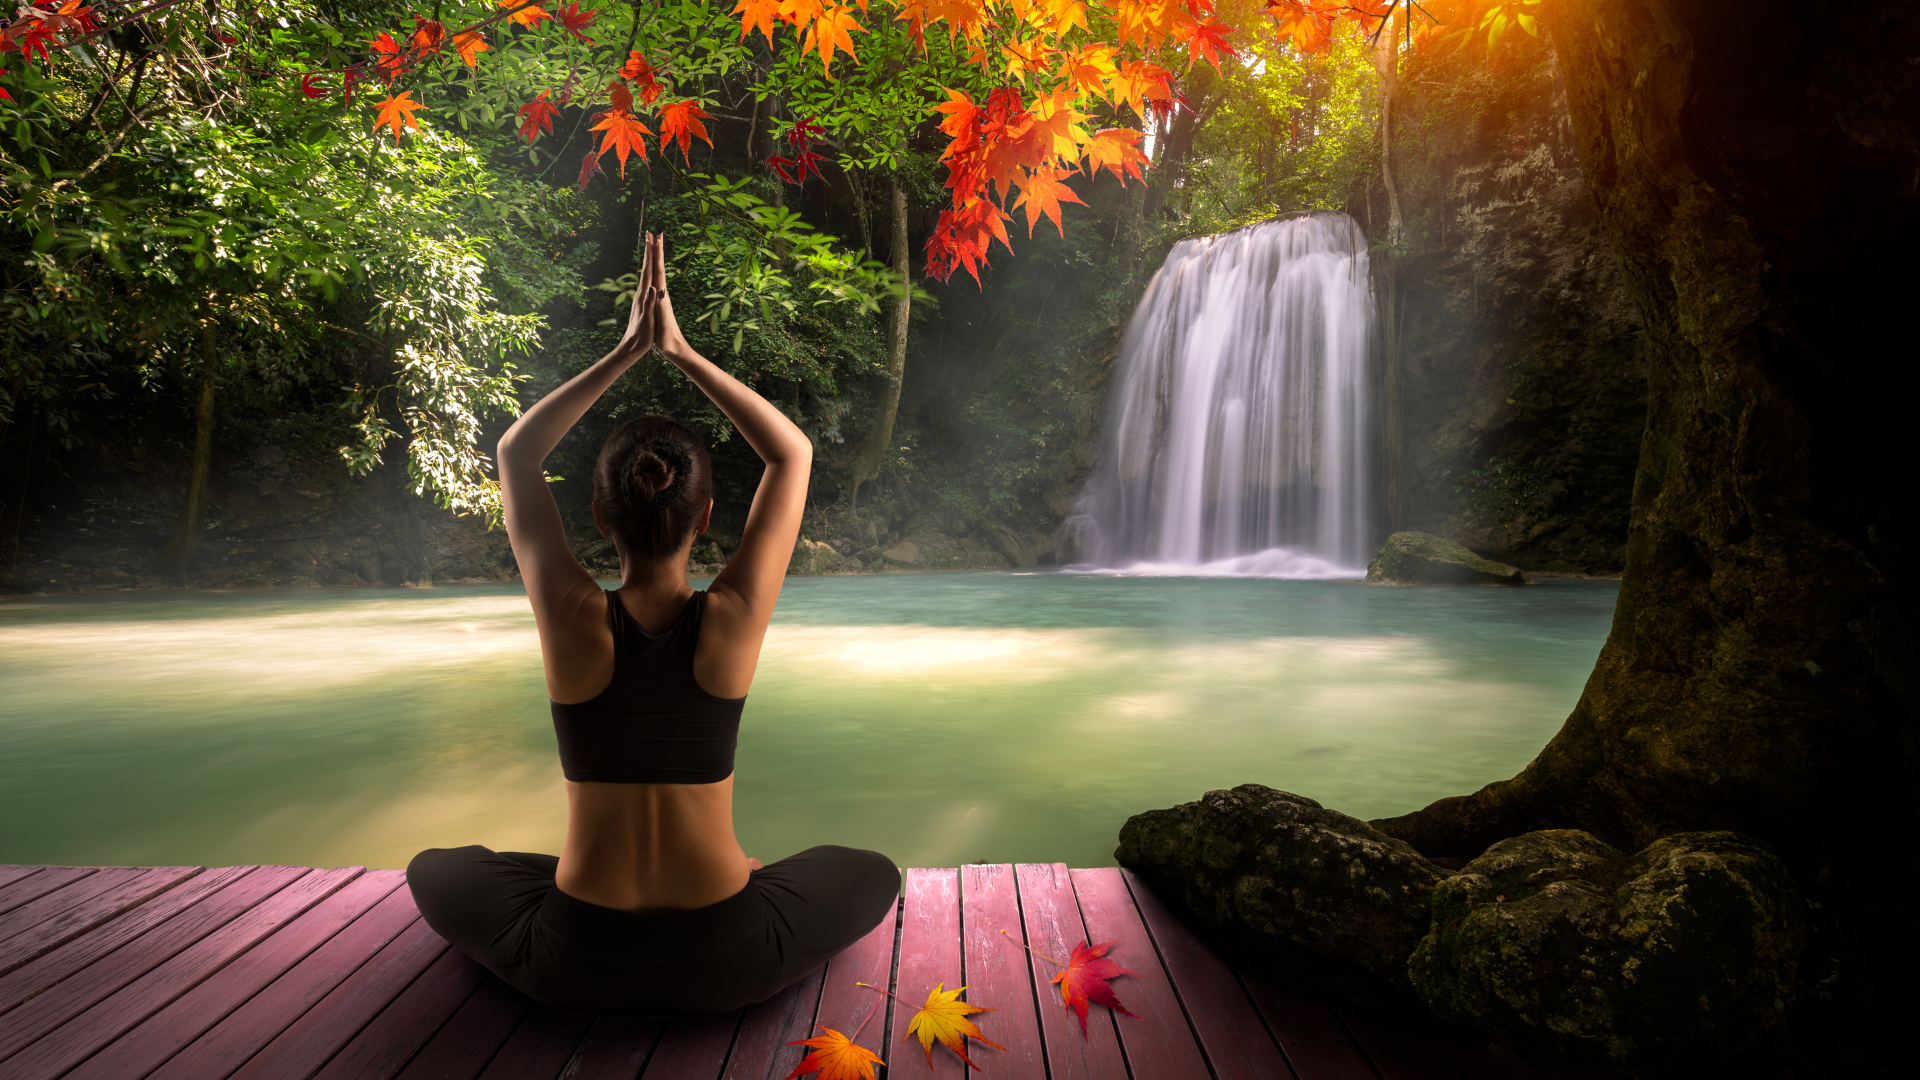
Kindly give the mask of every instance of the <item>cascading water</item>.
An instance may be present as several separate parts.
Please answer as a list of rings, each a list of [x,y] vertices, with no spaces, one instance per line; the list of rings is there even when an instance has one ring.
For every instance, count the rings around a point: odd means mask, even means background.
[[[1077,569],[1141,573],[1319,578],[1356,576],[1368,558],[1368,359],[1373,310],[1365,236],[1350,216],[1324,211],[1179,243],[1151,282],[1122,342],[1102,461],[1063,531]]]

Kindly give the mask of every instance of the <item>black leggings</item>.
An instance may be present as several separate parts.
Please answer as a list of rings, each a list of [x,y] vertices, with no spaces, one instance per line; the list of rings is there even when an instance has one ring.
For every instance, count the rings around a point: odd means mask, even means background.
[[[624,1016],[689,1016],[725,1013],[769,998],[876,927],[898,895],[899,873],[888,858],[871,851],[832,846],[818,846],[752,872],[747,887],[726,900],[700,909],[631,913],[594,905],[562,893],[555,885],[556,856],[491,851],[478,846],[422,851],[409,865],[406,879],[426,923],[461,950],[537,1001],[585,1013]]]

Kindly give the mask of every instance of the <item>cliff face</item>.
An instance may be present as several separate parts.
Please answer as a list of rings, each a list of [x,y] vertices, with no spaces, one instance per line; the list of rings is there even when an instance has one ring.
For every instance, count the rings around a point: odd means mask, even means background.
[[[1565,86],[1544,43],[1511,34],[1497,63],[1443,54],[1416,61],[1404,76],[1394,159],[1410,250],[1402,261],[1402,513],[1389,527],[1436,533],[1526,570],[1618,573],[1624,562],[1632,479],[1645,420],[1647,366],[1639,314],[1625,292],[1585,182],[1567,111]],[[1376,189],[1367,210],[1375,236],[1383,233],[1385,199]]]

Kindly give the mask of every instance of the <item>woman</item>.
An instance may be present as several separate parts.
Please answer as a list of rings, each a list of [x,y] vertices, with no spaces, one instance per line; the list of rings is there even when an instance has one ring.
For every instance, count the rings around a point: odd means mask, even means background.
[[[567,839],[559,857],[468,848],[424,850],[408,867],[408,882],[425,920],[441,935],[535,1000],[585,1012],[614,1015],[696,1015],[729,1011],[771,996],[877,925],[898,892],[897,869],[877,852],[819,846],[766,867],[747,857],[732,831],[732,763],[739,719],[802,517],[811,461],[811,443],[780,411],[694,351],[680,332],[667,294],[662,240],[650,235],[627,329],[614,351],[530,408],[500,440],[497,459],[508,533],[535,614],[569,802]],[[656,348],[722,410],[766,465],[736,555],[703,593],[686,584],[692,537],[706,529],[712,506],[710,462],[705,447],[683,426],[660,416],[634,420],[608,440],[595,467],[593,517],[621,557],[622,585],[606,593],[573,556],[541,466],[549,452],[621,373]]]

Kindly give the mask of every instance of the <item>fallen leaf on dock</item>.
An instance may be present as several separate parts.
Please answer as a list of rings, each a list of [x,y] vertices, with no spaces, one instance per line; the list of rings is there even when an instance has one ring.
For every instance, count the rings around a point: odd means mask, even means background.
[[[965,986],[948,993],[941,982],[929,994],[925,1003],[912,1017],[908,1026],[908,1037],[918,1036],[931,1066],[931,1047],[936,1040],[952,1051],[971,1068],[978,1070],[965,1052],[965,1039],[972,1038],[997,1049],[1006,1049],[984,1037],[976,1025],[965,1017],[972,1014],[997,1010],[973,1006],[958,999]]]
[[[814,1053],[808,1055],[782,1080],[790,1080],[805,1074],[819,1072],[819,1080],[875,1080],[874,1065],[885,1064],[878,1055],[852,1042],[850,1038],[838,1031],[821,1025],[822,1035],[792,1042],[787,1045],[804,1045],[816,1048]]]
[[[1140,1018],[1121,1005],[1107,981],[1120,975],[1136,975],[1105,957],[1120,938],[1097,945],[1083,944],[1075,947],[1066,965],[1050,982],[1059,985],[1062,997],[1069,1009],[1077,1015],[1084,1038],[1088,1036],[1086,1026],[1089,1000],[1124,1015]]]

